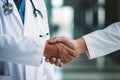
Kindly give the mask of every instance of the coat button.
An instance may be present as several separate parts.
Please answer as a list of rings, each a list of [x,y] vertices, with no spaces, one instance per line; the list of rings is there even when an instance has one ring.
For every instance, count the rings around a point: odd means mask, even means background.
[[[44,37],[41,35],[39,35],[39,37]]]
[[[49,35],[49,33],[46,33],[46,35]]]

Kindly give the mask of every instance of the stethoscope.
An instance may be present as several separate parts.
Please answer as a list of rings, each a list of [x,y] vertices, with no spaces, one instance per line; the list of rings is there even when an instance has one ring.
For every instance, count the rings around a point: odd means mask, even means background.
[[[4,2],[3,6],[2,6],[4,14],[7,15],[11,14],[13,11],[13,5],[11,3],[10,4],[8,0],[4,0],[3,2]],[[36,18],[38,13],[41,17],[42,19],[43,17],[43,16],[41,12],[41,11],[38,10],[35,6],[32,0],[30,0],[31,4],[32,4],[34,16],[35,16]]]
[[[4,14],[7,15],[11,14],[13,11],[13,5],[11,3],[10,4],[8,0],[4,0],[3,2],[4,2],[3,6],[2,6]],[[32,0],[30,0],[31,4],[32,4],[34,16],[37,17],[37,14],[39,14],[43,20],[43,16],[41,12],[41,11],[38,10],[35,6]],[[41,30],[40,28],[41,35],[38,36],[41,37],[45,37],[49,35],[49,33],[44,34]]]

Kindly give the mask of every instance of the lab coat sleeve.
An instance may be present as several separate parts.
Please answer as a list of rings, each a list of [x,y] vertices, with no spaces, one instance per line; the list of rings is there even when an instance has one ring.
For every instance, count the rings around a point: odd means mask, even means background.
[[[13,37],[9,35],[5,34],[7,35],[3,34],[5,35],[0,34],[0,60],[3,61],[8,62],[12,62],[14,63],[26,65],[39,66],[42,61],[43,53],[46,41],[47,40],[42,39],[34,40],[30,38],[26,37]]]
[[[84,36],[83,37],[86,43],[88,49],[88,53],[87,54],[90,59],[106,55],[115,51],[119,50],[120,48],[120,22],[118,22],[113,24],[112,24],[106,28],[102,30],[98,30],[89,34],[88,34]]]

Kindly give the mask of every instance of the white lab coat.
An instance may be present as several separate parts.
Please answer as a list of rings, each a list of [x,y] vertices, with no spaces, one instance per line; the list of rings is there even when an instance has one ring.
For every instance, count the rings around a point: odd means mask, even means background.
[[[46,41],[49,37],[49,36],[50,35],[46,36],[46,33],[49,33],[49,31],[47,19],[47,14],[45,5],[44,0],[33,0],[35,7],[41,11],[43,15],[44,18],[42,20],[41,18],[39,15],[39,13],[37,18],[35,18],[33,12],[33,8],[30,2],[30,0],[26,0],[25,3],[25,17],[24,26],[21,19],[14,2],[12,1],[14,0],[9,0],[10,3],[13,4],[14,9],[12,13],[9,15],[4,15],[2,7],[3,3],[4,5],[4,0],[0,0],[0,80],[55,80],[54,70],[52,65],[45,62],[43,57],[43,53]],[[44,37],[39,37],[40,33],[42,36],[44,33]]]
[[[84,36],[83,37],[85,40],[88,50],[89,51],[88,56],[90,59],[98,57],[105,55],[106,55],[115,51],[120,50],[120,22],[115,22],[117,23],[112,24],[106,28],[105,29],[96,31],[91,33]]]

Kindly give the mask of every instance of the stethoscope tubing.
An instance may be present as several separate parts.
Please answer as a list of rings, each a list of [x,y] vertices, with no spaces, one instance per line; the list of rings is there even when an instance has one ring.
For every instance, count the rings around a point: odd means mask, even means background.
[[[9,3],[9,0],[4,0],[4,1],[2,0],[3,3],[5,4],[3,5],[4,12],[6,15],[9,15],[10,13],[12,13],[13,9],[12,7],[14,6],[11,3]],[[39,14],[43,20],[43,15],[42,15],[42,12],[36,8],[32,0],[30,0],[31,3],[33,8],[33,12],[35,17],[37,17],[37,14]],[[12,10],[10,11],[10,9]],[[11,6],[12,6],[12,7]],[[11,8],[12,8],[12,9]],[[8,11],[8,12],[7,11]],[[10,12],[9,11],[10,11]]]
[[[34,10],[33,11],[33,12],[36,18],[37,16],[37,11],[40,15],[42,19],[43,17],[43,16],[41,12],[41,11],[38,10],[35,6],[32,0],[30,0],[30,1],[32,5]]]
[[[4,14],[7,15],[11,14],[13,11],[13,6],[10,2],[9,4],[9,0],[2,0],[3,4],[4,3],[2,7],[3,9]],[[41,12],[41,11],[36,8],[32,0],[30,0],[31,4],[32,4],[34,16],[37,17],[37,14],[39,14],[43,20],[43,16]],[[49,33],[44,34],[41,30],[40,28],[41,35],[38,36],[41,37],[45,37],[49,35]]]

